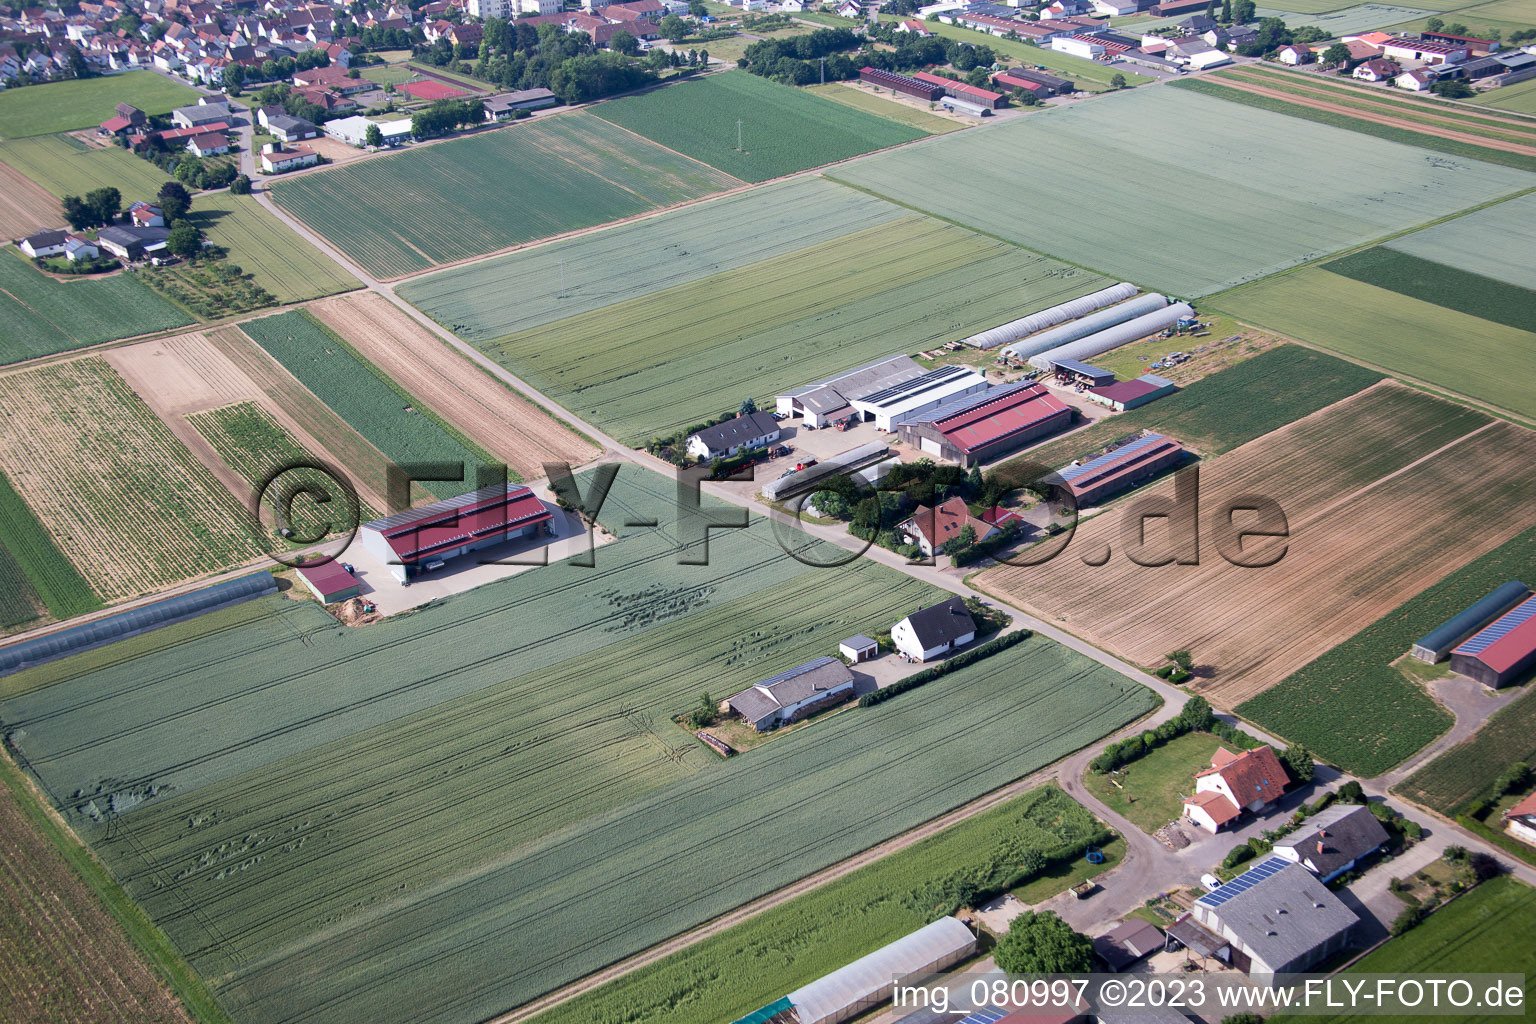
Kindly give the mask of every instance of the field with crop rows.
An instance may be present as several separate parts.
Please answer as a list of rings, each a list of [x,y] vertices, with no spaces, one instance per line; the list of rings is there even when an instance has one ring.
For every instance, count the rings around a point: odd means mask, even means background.
[[[1512,371],[1536,348],[1536,334],[1492,322],[1312,266],[1214,296],[1210,304],[1240,319],[1491,404],[1528,417],[1536,417],[1536,376]]]
[[[1244,569],[1217,552],[1218,539],[1203,529],[1197,564],[1156,565],[1167,544],[1165,527],[1148,526],[1148,547],[1135,564],[1129,556],[1124,514],[1112,508],[1080,525],[1063,556],[1038,567],[999,566],[977,577],[985,589],[1046,617],[1141,665],[1157,664],[1169,649],[1189,648],[1201,667],[1195,689],[1227,707],[1260,694],[1438,579],[1515,535],[1526,525],[1517,512],[1536,495],[1536,434],[1391,382],[1383,383],[1213,460],[1201,468],[1200,509],[1219,509],[1239,495],[1264,495],[1278,503],[1288,522],[1289,539],[1277,549],[1273,542],[1249,540],[1242,550],[1268,554],[1273,565]],[[1405,680],[1392,692],[1319,698],[1328,705],[1317,721],[1334,739],[1317,738],[1316,751],[1343,764],[1394,763],[1441,731],[1449,720],[1421,689]],[[1172,480],[1142,489],[1145,494],[1172,495]],[[1082,560],[1110,551],[1105,566],[1084,565]]]
[[[108,601],[156,590],[169,583],[227,567],[261,553],[240,505],[161,423],[117,373],[100,357],[83,358],[0,375],[0,404],[10,414],[0,421],[0,468],[99,595]]]
[[[189,86],[146,70],[101,77],[56,82],[30,87],[9,89],[0,94],[0,137],[12,138],[50,134],[95,126],[114,116],[116,104],[127,102],[150,114],[165,114],[177,107],[196,103],[198,92]]]
[[[263,1022],[316,1014],[333,1021],[478,1021],[915,825],[1043,765],[1151,708],[1147,692],[1071,651],[1035,638],[878,707],[839,714],[734,760],[723,762],[669,722],[707,690],[721,695],[829,649],[850,632],[877,630],[937,592],[873,562],[817,571],[786,555],[760,517],[743,530],[712,531],[708,565],[680,565],[671,482],[625,466],[600,516],[621,539],[597,552],[595,571],[557,563],[360,630],[343,629],[312,603],[266,598],[0,679],[4,721],[26,731],[21,750],[51,796],[206,978],[236,1019]],[[837,588],[836,604],[796,600],[812,584]],[[572,901],[603,900],[601,929]],[[644,515],[660,519],[659,529],[622,525]],[[117,805],[110,829],[91,820]]]
[[[1536,890],[1514,877],[1500,877],[1484,883],[1440,908],[1409,932],[1390,940],[1350,966],[1336,981],[1369,985],[1368,975],[1415,977],[1436,973],[1510,972],[1525,977],[1524,997],[1527,1006],[1536,986]],[[1297,1016],[1277,1016],[1270,1019],[1291,1024],[1369,1024],[1374,1016],[1366,1014],[1327,1016],[1312,1014]],[[1455,1017],[1466,1024],[1496,1024],[1504,1015],[1496,1011],[1492,1014],[1464,1013]],[[1351,975],[1367,975],[1356,981]]]
[[[729,71],[602,103],[592,108],[598,116],[746,181],[760,182],[924,137],[926,132],[823,99],[815,95],[741,71]],[[741,123],[739,150],[737,122]]]
[[[1385,244],[1389,248],[1527,289],[1536,289],[1536,262],[1530,258],[1530,240],[1536,233],[1536,195],[1524,195],[1392,240]]]
[[[102,604],[89,585],[58,547],[4,474],[0,472],[0,632],[33,623],[45,614],[54,619],[66,619],[98,609]]]
[[[806,92],[916,128],[928,134],[944,134],[967,127],[966,123],[948,118],[916,106],[910,106],[864,89],[841,83],[820,86],[808,86]]]
[[[974,225],[1061,258],[1180,296],[1202,295],[1528,187],[1536,179],[1506,167],[1425,158],[1423,150],[1341,134],[1336,130],[1173,89],[1158,88],[1125,92],[1094,103],[1059,107],[984,131],[958,133],[835,169],[832,176],[965,224]],[[1055,174],[1062,163],[1071,164],[1084,192],[1095,196],[1092,213],[1071,205],[1015,201],[1018,181]],[[1157,216],[1147,216],[1148,194],[1138,181],[1156,181]],[[1203,126],[1197,135],[1181,138],[1189,123]],[[1262,230],[1266,244],[1253,246],[1253,231]],[[1305,197],[1294,190],[1295,181],[1309,182]]]
[[[197,196],[189,218],[204,230],[209,240],[228,249],[230,261],[252,275],[256,283],[285,303],[311,299],[361,287],[361,282],[330,258],[296,235],[252,197],[222,192]]]
[[[761,404],[778,390],[805,383],[886,355],[916,351],[1005,321],[1022,309],[1042,308],[1103,286],[1103,278],[942,222],[914,214],[745,267],[645,295],[476,346],[569,409],[632,444],[684,427],[753,397]]]
[[[398,293],[465,340],[477,342],[528,329],[780,256],[908,215],[901,207],[819,177],[803,177],[700,203],[639,222],[620,225],[532,249],[426,275],[401,284]]]
[[[602,453],[599,448],[444,343],[397,306],[377,294],[368,292],[330,299],[310,306],[309,311],[397,384],[445,416],[475,444],[508,466],[510,479],[527,480],[545,476],[544,464],[551,462],[584,464]]]
[[[174,328],[192,322],[189,316],[147,287],[133,273],[121,273],[100,279],[85,277],[65,281],[50,277],[31,265],[19,251],[8,246],[0,250],[0,317],[7,327],[0,337],[0,363],[11,363],[97,343]]]
[[[494,131],[271,183],[272,198],[372,274],[386,278],[413,273],[437,264],[470,258],[533,240],[636,215],[740,186],[736,179],[646,141],[587,113],[571,113],[514,124]]]
[[[1536,688],[1526,693],[1490,717],[1474,735],[1442,753],[1394,788],[1394,792],[1428,806],[1452,817],[1469,802],[1487,795],[1496,781],[1516,762],[1530,763],[1536,759]]]
[[[1511,284],[1384,246],[1377,246],[1322,264],[1324,269],[1376,287],[1529,333],[1536,332],[1536,290]]]
[[[1536,575],[1536,530],[1527,530],[1435,582],[1427,581],[1424,589],[1388,614],[1330,650],[1265,693],[1239,707],[1242,714],[1348,770],[1369,777],[1387,769],[1418,747],[1393,750],[1390,757],[1353,749],[1352,736],[1335,732],[1340,709],[1375,701],[1375,693],[1401,691],[1405,677],[1391,663],[1405,654],[1414,641],[1505,581]],[[1449,717],[1440,711],[1441,728],[1449,724]]]
[[[1536,80],[1529,80],[1517,84],[1483,92],[1469,101],[1486,107],[1530,115],[1536,115]]]
[[[1450,126],[1425,125],[1418,119],[1371,113],[1353,106],[1329,103],[1326,97],[1314,98],[1276,90],[1266,90],[1263,83],[1240,79],[1214,80],[1203,78],[1183,79],[1169,84],[1176,91],[1197,94],[1252,109],[1265,111],[1320,125],[1349,131],[1391,143],[1438,152],[1464,162],[1473,161],[1525,171],[1536,171],[1536,146],[1526,143],[1495,141],[1477,133],[1461,132]]]
[[[315,461],[315,456],[306,450],[261,406],[253,402],[242,403],[188,415],[188,420],[225,463],[253,488],[266,483],[277,473],[291,466]],[[348,498],[337,492],[328,475],[321,470],[296,470],[283,476],[283,488],[303,486],[311,488],[310,494],[328,493],[335,503],[326,508],[317,507],[308,499],[293,502],[294,525],[300,536],[323,536],[333,531],[329,527]],[[268,493],[267,515],[274,515],[281,500],[276,491]],[[378,518],[377,511],[360,505],[360,522]]]
[[[463,476],[454,481],[423,481],[421,486],[442,499],[475,489],[478,466],[494,461],[448,428],[436,415],[356,356],[344,343],[305,312],[292,312],[241,323],[241,329],[280,363],[311,392],[397,465],[445,463],[463,467]]]
[[[1452,11],[1453,16],[1443,16],[1442,21],[1453,24],[1458,23],[1466,25],[1468,34],[1477,38],[1491,39],[1496,35],[1526,30],[1536,26],[1536,5],[1529,0],[1493,0],[1486,3],[1475,3],[1469,6],[1458,4]],[[1398,34],[1424,30],[1423,19],[1405,25],[1393,25],[1392,30]],[[1443,3],[1451,0],[1439,0]]]
[[[23,810],[22,801],[30,801],[19,773],[8,762],[0,765],[0,918],[0,948],[6,951],[0,963],[0,1015],[12,1024],[65,1024],[88,1021],[94,1024],[190,1024],[190,1017],[75,868],[38,828],[39,809]]]
[[[1430,12],[1420,8],[1374,3],[1363,3],[1326,12],[1294,11],[1287,5],[1282,9],[1262,6],[1255,11],[1257,18],[1278,17],[1292,30],[1312,24],[1333,37],[1363,32],[1415,19]]]
[[[62,212],[59,202],[39,185],[10,165],[0,162],[0,239],[20,239],[37,231],[51,228],[62,222]]]
[[[151,163],[116,147],[89,147],[70,136],[52,135],[0,141],[0,159],[22,173],[56,197],[84,194],[98,187],[117,187],[128,202],[138,196],[153,196],[170,177]]]
[[[1139,430],[1153,430],[1166,433],[1205,456],[1221,454],[1352,395],[1380,380],[1383,374],[1297,345],[1285,345],[1266,351],[1195,382],[1158,401],[1108,419],[1063,438],[1032,449],[1019,459],[1054,469],[1098,452],[1114,441]]]
[[[1102,844],[1110,834],[1089,812],[1053,785],[1029,792],[739,924],[533,1018],[532,1024],[713,1024],[744,1015],[823,975],[927,924],[950,911],[946,896],[962,878],[983,889],[996,889],[1034,853],[1048,860],[1079,857],[1087,846]]]

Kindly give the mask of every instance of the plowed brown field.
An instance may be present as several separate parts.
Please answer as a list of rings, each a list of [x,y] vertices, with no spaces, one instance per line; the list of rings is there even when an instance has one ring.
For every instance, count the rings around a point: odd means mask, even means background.
[[[5,163],[0,161],[0,238],[7,240],[21,238],[43,229],[61,227],[63,223],[60,205],[55,198],[27,177]]]
[[[1062,555],[1040,567],[995,566],[978,576],[979,586],[1138,664],[1154,666],[1172,649],[1190,648],[1202,670],[1195,687],[1228,707],[1259,693],[1451,571],[1528,527],[1530,502],[1536,499],[1536,434],[1387,381],[1202,465],[1200,477],[1200,565],[1138,566],[1126,556],[1128,507],[1143,494],[1173,496],[1174,481],[1164,480],[1084,523]],[[1228,563],[1216,550],[1212,516],[1236,496],[1258,493],[1276,500],[1287,516],[1290,535],[1286,555],[1270,568],[1242,568]],[[1146,539],[1156,552],[1167,544],[1166,520],[1150,519]],[[1107,564],[1089,567],[1082,559],[1104,553],[1113,550]]]
[[[585,463],[600,454],[599,449],[447,346],[409,316],[380,295],[365,292],[325,299],[310,306],[311,312],[339,334],[363,356],[525,480],[544,476],[543,462]]]

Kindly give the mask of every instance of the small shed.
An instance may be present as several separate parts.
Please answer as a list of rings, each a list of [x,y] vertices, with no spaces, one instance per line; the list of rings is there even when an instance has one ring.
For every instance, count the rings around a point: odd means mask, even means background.
[[[1055,374],[1070,380],[1074,383],[1096,388],[1105,387],[1113,383],[1115,378],[1113,372],[1096,367],[1078,360],[1067,358],[1060,358],[1051,360]]]
[[[322,603],[329,604],[344,601],[361,595],[361,584],[352,573],[334,559],[318,565],[301,565],[297,567],[297,574]]]
[[[1144,920],[1132,918],[1093,940],[1095,952],[1113,972],[1121,972],[1142,959],[1162,950],[1165,944],[1164,933],[1154,925]]]
[[[878,645],[876,641],[864,635],[855,635],[840,642],[839,647],[840,654],[852,662],[857,663],[874,658],[878,652]]]

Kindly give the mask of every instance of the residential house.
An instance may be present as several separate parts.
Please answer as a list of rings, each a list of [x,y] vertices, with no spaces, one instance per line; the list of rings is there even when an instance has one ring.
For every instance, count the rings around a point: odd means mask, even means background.
[[[995,532],[996,527],[979,518],[972,516],[964,500],[958,496],[949,498],[934,508],[919,506],[909,518],[897,526],[897,531],[911,543],[915,544],[924,555],[932,557],[942,550],[946,543],[960,536],[968,526],[974,532],[976,542]]]
[[[730,697],[727,701],[727,708],[758,732],[768,731],[842,702],[854,696],[854,678],[848,668],[838,657],[823,656],[764,680]]]
[[[199,157],[204,157],[228,153],[230,149],[229,137],[219,131],[193,136],[186,145],[188,151]]]
[[[338,67],[329,66],[295,73],[292,79],[293,84],[300,88],[319,88],[332,89],[344,96],[376,88],[376,84],[363,78],[351,79],[348,72]]]
[[[1440,77],[1427,67],[1405,70],[1395,77],[1393,81],[1398,88],[1416,92],[1427,91]]]
[[[64,253],[68,234],[65,230],[44,230],[19,240],[18,248],[29,257],[40,258],[57,255]]]
[[[1394,61],[1384,57],[1375,57],[1365,61],[1355,68],[1353,77],[1360,80],[1370,82],[1378,82],[1395,78],[1401,70],[1398,64]]]
[[[310,148],[300,145],[283,147],[272,143],[268,143],[263,146],[260,160],[263,173],[270,174],[282,173],[318,164],[320,160],[319,154]]]
[[[1367,805],[1336,804],[1305,819],[1295,831],[1274,843],[1273,852],[1282,858],[1305,867],[1325,883],[1355,868],[1361,860],[1381,849],[1390,837]]]
[[[689,436],[686,443],[687,452],[695,458],[702,460],[732,456],[741,451],[761,447],[779,439],[781,432],[778,422],[771,414],[764,412],[753,412],[704,429]]]
[[[906,19],[901,21],[895,26],[894,31],[914,34],[922,38],[931,37],[933,34],[920,19]]]
[[[75,235],[70,235],[66,241],[64,255],[69,261],[74,262],[84,259],[94,259],[100,256],[100,250],[96,243],[88,239]]]
[[[1190,921],[1224,949],[1217,953],[1239,970],[1253,975],[1304,972],[1347,948],[1359,918],[1305,868],[1273,855],[1224,885],[1196,899],[1191,912],[1169,927],[1168,934],[1181,944]]]
[[[864,15],[862,5],[854,0],[841,0],[834,9],[835,13],[841,17],[853,19],[862,19]]]
[[[957,596],[948,600],[914,612],[897,622],[891,629],[892,640],[898,651],[910,660],[920,662],[931,660],[972,641],[976,634],[976,626],[962,598]]]
[[[1310,45],[1292,43],[1281,47],[1277,53],[1278,58],[1281,63],[1293,66],[1298,66],[1312,63],[1315,57]]]
[[[1290,780],[1273,749],[1265,744],[1236,754],[1219,747],[1212,758],[1210,767],[1196,774],[1195,795],[1184,802],[1183,816],[1208,832],[1215,833],[1247,811],[1257,813],[1280,798]]]
[[[1509,835],[1527,844],[1536,845],[1536,791],[1514,804],[1504,813],[1505,829]]]
[[[157,227],[165,225],[165,220],[161,208],[148,202],[137,201],[131,204],[127,212],[130,223],[138,227]]]

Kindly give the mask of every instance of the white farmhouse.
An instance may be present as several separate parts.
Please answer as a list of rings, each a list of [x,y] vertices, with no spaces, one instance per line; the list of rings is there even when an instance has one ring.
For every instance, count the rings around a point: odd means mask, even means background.
[[[778,422],[769,413],[753,412],[704,429],[687,437],[686,448],[689,454],[700,460],[729,457],[740,451],[760,447],[779,439],[781,432]]]
[[[962,598],[957,596],[946,601],[917,611],[897,622],[892,628],[891,637],[898,651],[915,661],[921,662],[931,660],[972,641],[976,634],[976,626]]]

